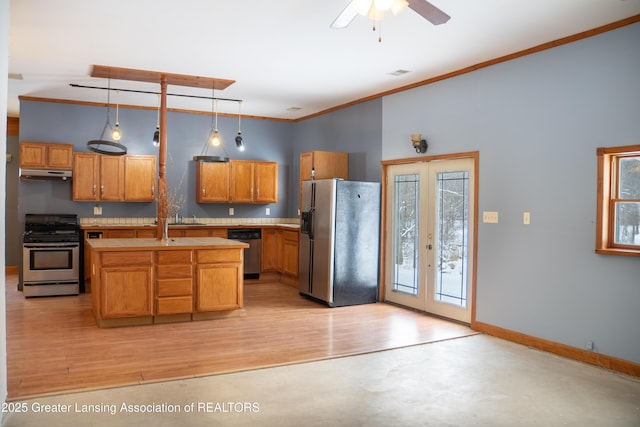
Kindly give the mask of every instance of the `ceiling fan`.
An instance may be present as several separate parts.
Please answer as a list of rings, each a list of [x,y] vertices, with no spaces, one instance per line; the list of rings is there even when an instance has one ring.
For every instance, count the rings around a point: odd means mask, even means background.
[[[366,16],[375,21],[383,20],[385,11],[390,11],[395,15],[406,8],[409,7],[434,25],[438,25],[446,23],[451,17],[426,0],[351,0],[329,27],[336,29],[342,29],[348,27],[355,17],[358,15]]]

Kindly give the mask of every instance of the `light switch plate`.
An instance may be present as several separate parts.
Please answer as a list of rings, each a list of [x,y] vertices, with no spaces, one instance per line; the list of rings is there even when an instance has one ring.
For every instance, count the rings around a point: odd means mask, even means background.
[[[270,208],[268,207],[266,208],[265,209],[265,213],[268,217],[270,214]]]
[[[483,222],[486,223],[498,223],[499,216],[498,212],[487,211],[483,211]]]
[[[229,208],[229,214],[230,216],[234,216],[235,213],[234,208]]]
[[[102,215],[102,207],[100,206],[95,206],[93,209],[93,214],[96,215]]]
[[[523,215],[523,224],[525,225],[529,225],[530,223],[530,212],[524,212]]]

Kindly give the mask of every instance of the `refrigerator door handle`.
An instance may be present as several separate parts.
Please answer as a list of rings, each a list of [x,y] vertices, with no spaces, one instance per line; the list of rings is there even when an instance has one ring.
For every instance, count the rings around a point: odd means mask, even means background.
[[[307,233],[309,237],[310,240],[314,240],[314,223],[313,225],[314,218],[315,208],[312,207],[308,212],[307,225]]]

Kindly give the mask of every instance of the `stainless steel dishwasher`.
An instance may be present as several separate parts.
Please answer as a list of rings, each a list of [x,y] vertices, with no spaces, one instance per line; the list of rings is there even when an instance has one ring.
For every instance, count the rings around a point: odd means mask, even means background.
[[[244,279],[258,279],[261,266],[261,229],[245,228],[241,229],[228,229],[228,239],[241,241],[249,244],[249,248],[244,248]]]

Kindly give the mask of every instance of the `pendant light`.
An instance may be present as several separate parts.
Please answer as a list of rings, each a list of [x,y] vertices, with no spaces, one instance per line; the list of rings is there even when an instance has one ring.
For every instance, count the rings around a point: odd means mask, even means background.
[[[159,142],[159,138],[160,122],[159,124],[160,116],[160,107],[161,97],[162,96],[158,95],[158,101],[157,118],[157,122],[156,129],[153,135],[153,139],[152,140],[154,147],[159,147],[160,143]]]
[[[107,92],[108,95],[106,107],[106,121],[99,139],[95,140],[91,140],[87,142],[87,148],[91,151],[101,154],[107,155],[118,156],[127,154],[127,148],[123,145],[117,142],[110,140],[105,140],[104,138],[107,128],[112,129],[109,118],[110,114],[110,79],[109,77]]]
[[[239,101],[238,104],[239,109],[238,118],[238,132],[236,137],[235,138],[235,142],[238,150],[242,152],[246,149],[245,148],[241,134],[241,107],[242,101]]]
[[[216,147],[220,145],[221,143],[221,138],[218,132],[217,123],[218,116],[217,109],[217,98],[216,100],[213,96],[212,104],[216,107],[214,108],[215,112],[215,124],[213,128],[211,129],[214,131],[210,134],[210,138],[209,141],[211,145]],[[212,116],[212,120],[213,122],[213,118]]]
[[[215,90],[212,88],[212,114],[211,127],[209,136],[205,141],[201,154],[193,157],[193,161],[208,162],[228,162],[229,158],[224,146],[221,147],[224,153],[224,156],[207,155],[207,152],[210,146],[219,147],[222,143],[217,127],[217,100],[215,97]]]
[[[112,138],[116,141],[120,140],[122,136],[122,134],[119,128],[119,104],[117,101],[116,106],[116,120],[115,127],[112,132]],[[119,94],[119,90],[115,93]]]

